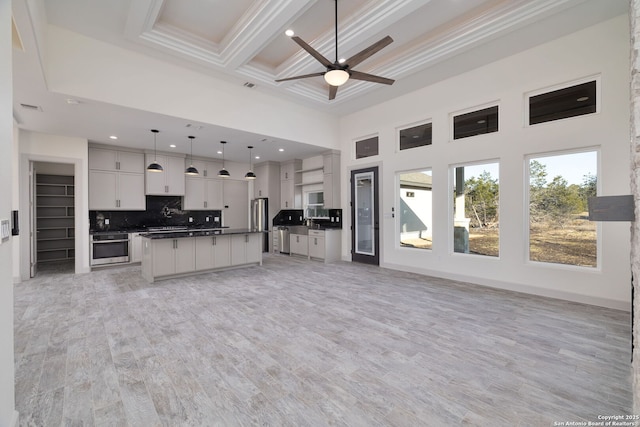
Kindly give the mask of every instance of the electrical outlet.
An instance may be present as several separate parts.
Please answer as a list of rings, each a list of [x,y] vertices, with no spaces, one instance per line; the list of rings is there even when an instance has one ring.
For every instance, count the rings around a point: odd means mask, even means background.
[[[193,222],[193,218],[191,217],[189,217],[189,221],[188,219],[189,223],[191,223]]]
[[[108,218],[105,218],[104,223],[105,225],[109,225],[110,221]]]
[[[206,222],[210,222],[210,218],[208,215],[205,219]]]

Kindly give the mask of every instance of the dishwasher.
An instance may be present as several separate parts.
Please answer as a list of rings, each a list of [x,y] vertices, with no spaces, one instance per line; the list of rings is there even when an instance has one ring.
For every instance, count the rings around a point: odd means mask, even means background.
[[[284,254],[290,254],[290,234],[289,227],[283,226],[278,226],[276,232],[277,230],[277,251]]]

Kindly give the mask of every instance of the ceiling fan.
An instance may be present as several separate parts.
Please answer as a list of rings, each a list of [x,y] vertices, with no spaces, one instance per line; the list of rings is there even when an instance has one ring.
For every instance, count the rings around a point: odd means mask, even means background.
[[[338,87],[345,83],[350,79],[366,81],[391,85],[395,80],[353,70],[352,68],[359,64],[394,41],[391,37],[387,36],[341,63],[338,58],[338,19],[337,0],[335,0],[335,30],[336,58],[334,63],[330,61],[300,38],[296,36],[291,37],[295,42],[323,65],[326,67],[326,71],[322,72],[296,76],[274,80],[277,82],[321,76],[324,76],[325,81],[330,85],[329,94],[329,100],[335,99],[337,93]]]

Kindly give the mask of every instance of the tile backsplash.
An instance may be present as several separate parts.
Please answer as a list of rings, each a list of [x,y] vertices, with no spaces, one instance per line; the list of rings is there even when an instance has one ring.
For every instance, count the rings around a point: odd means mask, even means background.
[[[206,210],[190,211],[182,210],[182,198],[177,196],[146,196],[146,211],[89,211],[90,231],[98,232],[103,231],[120,231],[135,230],[153,227],[188,226],[193,227],[214,228],[222,226],[222,212],[218,210]]]

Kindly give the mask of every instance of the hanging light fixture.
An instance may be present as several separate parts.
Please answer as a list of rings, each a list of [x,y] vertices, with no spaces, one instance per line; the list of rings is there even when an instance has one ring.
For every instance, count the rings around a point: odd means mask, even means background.
[[[185,174],[188,175],[194,176],[199,174],[198,170],[193,165],[193,139],[195,139],[195,136],[187,136],[190,140],[191,144],[191,154],[190,165],[189,167],[185,169]]]
[[[222,155],[223,165],[222,169],[218,172],[218,177],[225,178],[226,178],[230,177],[230,173],[225,169],[225,162],[224,151],[224,147],[227,142],[225,141],[220,141],[220,142],[222,145]]]
[[[152,134],[153,132],[154,138],[154,161],[150,163],[147,167],[147,171],[152,172],[163,172],[163,168],[157,161],[157,149],[156,138],[157,134],[159,131],[155,129],[151,129]]]
[[[250,151],[249,157],[250,159],[250,167],[249,171],[245,174],[245,179],[249,180],[253,180],[256,179],[256,176],[254,172],[253,173],[252,162],[252,152],[253,146],[248,146],[248,147]]]

